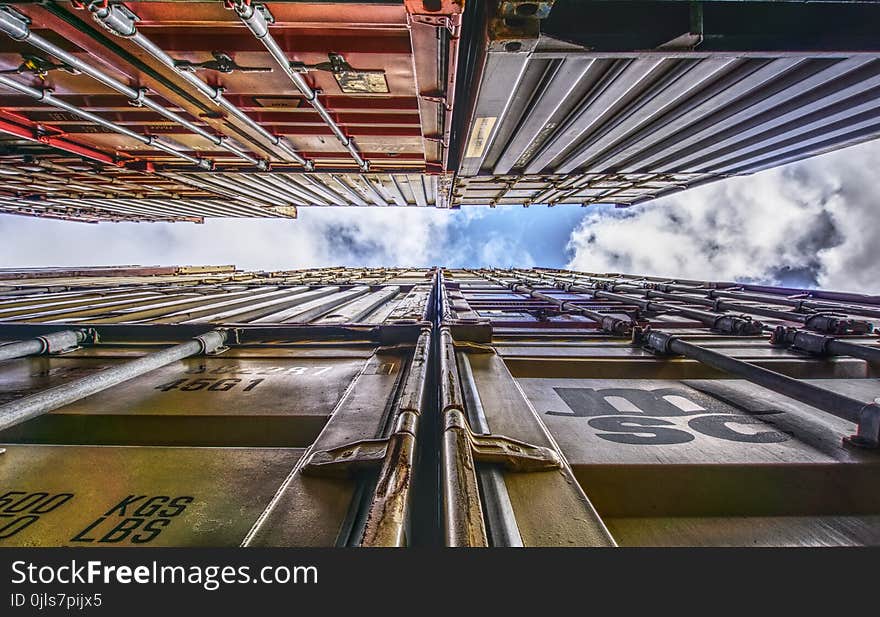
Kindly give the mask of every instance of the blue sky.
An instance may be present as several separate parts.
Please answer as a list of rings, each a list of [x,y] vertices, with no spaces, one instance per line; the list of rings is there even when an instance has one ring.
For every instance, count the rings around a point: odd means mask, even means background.
[[[232,264],[245,269],[286,269],[335,265],[364,266],[546,266],[726,280],[747,280],[863,291],[880,292],[880,193],[875,189],[880,162],[880,142],[872,142],[746,177],[729,179],[624,210],[610,207],[466,207],[453,211],[413,208],[300,208],[299,219],[214,219],[202,224],[85,224],[0,215],[0,267],[117,264]]]

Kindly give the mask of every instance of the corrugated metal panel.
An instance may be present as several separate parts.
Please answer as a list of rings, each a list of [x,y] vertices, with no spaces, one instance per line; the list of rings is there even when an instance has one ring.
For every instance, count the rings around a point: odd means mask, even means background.
[[[109,268],[95,279],[91,270],[35,272],[31,269],[0,273],[0,279],[13,278],[0,284],[0,322],[78,324],[83,325],[145,323],[165,324],[286,323],[350,324],[355,323],[377,323],[374,316],[385,315],[381,321],[418,321],[426,318],[430,285],[423,272],[409,273],[403,269],[353,270],[323,269],[285,273],[243,273],[228,267],[206,268],[201,272],[188,273],[196,267],[140,269],[148,278],[137,277],[138,268]],[[46,293],[39,290],[46,289],[82,290]],[[18,293],[4,297],[4,288]],[[113,270],[118,270],[125,276],[112,276]],[[33,295],[21,295],[34,286]],[[55,274],[74,277],[56,279]]]
[[[434,270],[334,268],[245,274],[228,267],[125,268],[21,269],[4,272],[24,295],[0,294],[0,340],[42,332],[49,354],[15,357],[7,344],[0,347],[0,482],[18,496],[0,527],[0,544],[7,546],[271,546],[402,545],[412,524],[406,512],[410,497],[409,479],[398,483],[395,495],[367,485],[376,479],[412,476],[415,426],[425,394]],[[215,337],[221,323],[226,344],[205,343],[171,361],[164,361],[114,384],[51,405],[52,410],[24,422],[10,420],[9,406],[26,406],[45,393],[66,392],[175,350],[194,336]],[[59,354],[58,342],[71,327],[83,334]],[[105,514],[127,499],[121,516]]]
[[[274,16],[268,49],[247,28],[250,3],[172,2],[89,4],[11,2],[0,14],[0,43],[0,70],[15,77],[0,76],[0,212],[81,221],[201,221],[209,217],[297,217],[297,208],[309,206],[409,206],[445,208],[465,205],[637,203],[722,178],[746,174],[872,139],[880,135],[880,39],[870,25],[880,20],[877,3],[733,2],[684,3],[641,1],[472,2],[407,0],[397,4],[366,2],[276,2],[258,5]],[[137,13],[136,32],[115,36],[96,24],[108,12],[127,24],[121,5]]]
[[[448,195],[451,178],[413,174],[385,174],[187,173],[163,172],[160,177],[127,172],[118,176],[124,179],[121,188],[115,174],[104,175],[71,170],[64,175],[50,180],[29,177],[26,171],[17,172],[3,188],[17,194],[16,198],[0,196],[0,211],[22,214],[44,215],[77,220],[121,220],[133,221],[184,220],[200,222],[205,218],[222,217],[270,217],[295,218],[298,206],[395,206],[448,207]],[[25,184],[18,183],[19,176],[26,180]]]
[[[209,266],[128,266],[122,265],[120,266],[93,266],[69,268],[61,267],[35,268],[0,268],[0,280],[53,278],[60,277],[90,277],[147,276],[183,274],[209,274],[229,272],[235,272],[235,266],[231,265]]]
[[[876,545],[880,540],[880,504],[869,487],[880,478],[880,467],[873,451],[847,445],[857,426],[832,402],[813,399],[813,405],[688,357],[659,354],[612,332],[609,317],[628,323],[644,336],[650,327],[754,367],[764,368],[868,405],[880,392],[877,371],[880,347],[868,324],[877,316],[877,297],[832,293],[833,300],[797,290],[622,275],[524,269],[499,271],[444,271],[444,320],[454,339],[457,365],[472,426],[482,416],[482,431],[553,448],[568,463],[584,498],[595,508],[591,520],[608,531],[608,540],[624,546],[783,546]],[[564,529],[570,538],[591,538],[589,530],[568,527],[576,510],[565,502],[566,488],[549,488],[548,475],[505,472],[502,477],[503,499],[483,500],[488,533],[517,534],[524,545],[548,544],[550,531]],[[790,348],[776,326],[852,344],[851,355],[809,349],[806,337]],[[822,315],[836,315],[835,331],[816,332]],[[726,315],[741,318],[739,336],[719,318]],[[479,469],[480,486],[500,484]],[[501,503],[508,517],[487,514]],[[540,426],[550,432],[551,442],[541,435]],[[778,345],[767,344],[772,331]]]
[[[0,527],[1,545],[213,545],[296,546],[441,544],[459,546],[880,545],[879,447],[880,345],[872,326],[880,316],[880,298],[860,294],[560,270],[325,269],[245,273],[222,267],[124,267],[8,271],[24,295],[0,294],[0,358],[0,480],[20,495],[23,518]],[[104,514],[132,495],[145,510],[129,522]]]
[[[250,3],[178,2],[87,4],[8,2],[0,13],[0,212],[83,221],[193,221],[209,217],[296,217],[296,206],[412,205],[446,207],[451,177],[443,180],[434,175],[447,173],[462,7],[460,0],[435,3],[307,2]]]
[[[838,47],[816,35],[813,40],[798,40],[823,10],[805,6],[767,7],[758,2],[722,8],[711,2],[692,7],[648,2],[570,2],[558,1],[546,20],[497,13],[489,19],[480,86],[472,105],[453,204],[490,203],[473,185],[536,181],[548,195],[511,193],[495,203],[613,203],[627,205],[723,177],[746,174],[880,136],[880,61],[878,37],[857,38],[867,14],[877,16],[877,5],[834,7],[840,24],[831,36]],[[771,33],[774,22],[751,22],[750,39],[737,34],[747,15],[759,16],[783,10],[789,17],[786,34]],[[586,186],[605,179],[625,190],[551,193],[557,185]],[[719,12],[739,16],[737,24],[720,22]],[[678,27],[686,36],[655,40]],[[836,42],[852,32],[850,44]]]
[[[558,92],[551,82],[531,99],[519,116],[513,110],[498,121],[501,134],[508,122],[517,128],[508,141],[492,140],[480,167],[500,176],[513,172],[566,174],[578,171],[632,173],[737,173],[753,169],[748,165],[721,167],[721,161],[755,153],[755,143],[766,143],[768,149],[755,165],[786,153],[786,140],[805,133],[817,142],[833,138],[844,140],[867,128],[877,134],[877,116],[859,115],[866,109],[853,104],[851,97],[868,93],[868,99],[880,82],[880,61],[873,55],[830,57],[737,57],[667,56],[657,51],[635,58],[580,58],[583,76],[573,80],[567,74],[561,79],[575,91]],[[554,76],[575,60],[561,53],[558,59],[529,62],[526,70]],[[853,118],[842,131],[826,118],[831,105],[843,101],[845,113],[835,118]],[[825,110],[826,122],[816,122],[815,110]],[[796,141],[802,148],[811,144],[803,140]]]
[[[21,507],[23,514],[12,521],[30,521],[4,531],[14,533],[1,541],[8,546],[236,546],[273,498],[274,492],[303,453],[301,448],[197,448],[6,445],[2,475],[4,484],[21,492],[20,499],[10,504],[13,508]],[[102,514],[125,504],[126,498],[131,501],[121,511],[127,514],[137,508],[142,516],[118,516],[101,518]],[[106,475],[98,470],[113,470],[112,483]],[[47,512],[41,515],[27,514],[34,510]],[[56,470],[46,475],[45,469]]]
[[[470,178],[461,177],[456,181],[452,202],[457,207],[464,205],[560,205],[627,204],[650,199],[673,190],[678,190],[698,183],[713,180],[712,174],[569,174],[560,176],[539,175],[477,176]]]

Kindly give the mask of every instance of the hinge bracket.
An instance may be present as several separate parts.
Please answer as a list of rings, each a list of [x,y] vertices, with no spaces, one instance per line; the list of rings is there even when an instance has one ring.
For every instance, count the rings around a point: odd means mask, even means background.
[[[517,472],[532,472],[547,471],[562,468],[561,459],[555,451],[547,447],[537,446],[500,435],[473,433],[463,411],[456,409],[449,409],[445,415],[445,431],[461,431],[470,444],[475,462],[500,464],[507,470]]]
[[[317,450],[308,455],[301,468],[303,474],[336,477],[349,477],[359,471],[380,466],[384,461],[389,450],[393,448],[393,443],[405,435],[414,436],[419,413],[414,410],[403,410],[398,414],[392,434],[385,438],[360,440],[323,450]]]
[[[461,18],[460,14],[446,15],[433,15],[410,13],[407,15],[408,21],[408,26],[412,24],[417,24],[424,25],[436,28],[442,28],[448,30],[452,38],[456,38],[460,35],[461,22]]]
[[[419,98],[428,102],[434,103],[440,105],[450,112],[453,108],[452,105],[448,103],[446,93],[441,91],[432,90],[432,91],[419,92]]]
[[[342,477],[347,477],[362,469],[375,467],[382,463],[385,457],[389,443],[389,439],[373,439],[353,442],[330,449],[316,451],[311,454],[305,462],[302,468],[303,474]]]

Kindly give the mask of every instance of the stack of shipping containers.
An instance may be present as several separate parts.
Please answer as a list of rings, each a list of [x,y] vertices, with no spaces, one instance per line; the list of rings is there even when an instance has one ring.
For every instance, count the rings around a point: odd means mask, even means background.
[[[853,294],[559,270],[347,269],[242,272],[233,267],[0,270],[0,413],[0,545],[291,546],[481,545],[502,546],[722,545],[867,545],[880,543],[880,501],[874,488],[880,478],[878,382],[880,348],[872,325],[880,318],[880,298]]]
[[[864,0],[822,2],[630,0],[486,0],[306,1],[194,0],[41,2],[9,0],[0,5],[0,212],[77,221],[202,221],[212,217],[296,217],[301,207],[370,206],[455,208],[474,205],[631,205],[715,180],[748,174],[880,137],[880,3]]]
[[[0,272],[0,337],[27,341],[0,347],[0,415],[5,453],[0,454],[0,511],[0,545],[189,546],[403,544],[408,475],[413,453],[409,435],[421,410],[430,330],[428,319],[434,270],[332,270],[242,273],[230,268],[129,269],[79,272]]]

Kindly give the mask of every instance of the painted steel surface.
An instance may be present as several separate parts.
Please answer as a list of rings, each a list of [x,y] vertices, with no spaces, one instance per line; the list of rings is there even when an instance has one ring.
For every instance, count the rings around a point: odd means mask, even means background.
[[[0,502],[3,512],[0,541],[5,546],[237,546],[273,495],[276,487],[304,452],[300,449],[272,449],[49,446],[7,445],[0,471]]]
[[[21,344],[0,365],[0,419],[11,426],[1,433],[0,493],[0,544],[72,544],[76,535],[110,545],[385,546],[507,546],[876,545],[880,539],[880,503],[873,488],[880,479],[880,426],[876,318],[880,303],[874,295],[548,269],[324,269],[245,273],[230,266],[124,268],[20,269],[0,272],[0,340],[66,340],[67,345]],[[223,332],[223,343],[95,390],[104,374],[213,332]],[[64,398],[73,387],[94,393],[20,423],[6,418],[16,405],[51,389]],[[139,515],[110,508],[128,495],[154,499]],[[93,496],[106,487],[108,505],[87,506],[79,495]],[[177,496],[192,497],[178,517],[168,514]]]
[[[0,9],[0,161],[3,165],[0,212],[83,221],[201,221],[208,217],[296,217],[297,206],[349,206],[378,205],[447,207],[451,177],[447,170],[462,2],[423,3],[321,2],[224,3],[171,1],[154,3],[5,2]]]
[[[538,3],[502,2],[499,10],[486,15],[484,52],[474,71],[480,85],[471,97],[462,157],[452,200],[453,205],[612,204],[627,206],[723,178],[751,173],[871,139],[880,135],[880,117],[877,110],[880,39],[865,25],[880,14],[873,3],[813,5],[786,3],[755,3],[583,2],[558,0],[538,11]]]
[[[202,221],[214,217],[297,217],[298,208],[316,206],[379,206],[455,208],[471,205],[631,205],[723,178],[747,174],[876,138],[880,132],[877,97],[880,86],[880,37],[868,26],[880,19],[877,3],[599,1],[557,0],[550,2],[437,0],[308,2],[194,1],[94,2],[5,2],[0,13],[0,212],[78,221]]]

